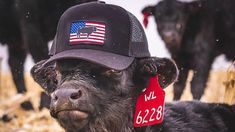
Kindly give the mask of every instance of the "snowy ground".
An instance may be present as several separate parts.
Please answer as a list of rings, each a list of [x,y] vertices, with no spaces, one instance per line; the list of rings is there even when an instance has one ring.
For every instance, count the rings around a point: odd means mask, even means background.
[[[165,57],[170,57],[170,56],[164,45],[162,41],[157,33],[156,29],[156,25],[152,16],[149,21],[149,24],[147,29],[145,29],[146,34],[149,44],[149,49],[152,56]],[[106,3],[119,5],[132,13],[138,18],[141,23],[143,18],[141,11],[146,5],[155,4],[159,1],[157,0],[126,0],[124,3],[123,0],[104,0]],[[7,46],[0,45],[0,58],[3,58],[1,66],[2,64],[1,70],[5,72],[5,71],[9,71],[8,65],[7,62],[8,57],[7,54]],[[213,66],[214,69],[226,69],[230,64],[229,62],[225,61],[224,56],[220,56],[215,62]],[[32,59],[30,55],[28,55],[26,60],[25,67],[26,71],[30,71],[28,70],[32,67],[33,63]],[[183,1],[191,1],[189,0],[180,0]]]

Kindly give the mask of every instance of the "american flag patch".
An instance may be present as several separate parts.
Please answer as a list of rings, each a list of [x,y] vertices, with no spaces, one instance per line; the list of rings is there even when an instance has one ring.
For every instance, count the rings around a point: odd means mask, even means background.
[[[98,44],[102,45],[104,43],[105,37],[105,24],[100,22],[82,21],[76,21],[78,22],[73,22],[71,25],[70,31],[70,35],[69,44],[73,45],[74,44],[85,43],[94,44]]]

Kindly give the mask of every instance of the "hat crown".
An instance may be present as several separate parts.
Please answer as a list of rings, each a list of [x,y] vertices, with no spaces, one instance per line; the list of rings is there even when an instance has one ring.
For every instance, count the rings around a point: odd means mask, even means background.
[[[88,61],[110,68],[118,70],[122,70],[130,66],[133,62],[135,58],[147,57],[151,56],[148,50],[148,45],[146,37],[143,28],[140,23],[135,16],[119,6],[107,4],[99,2],[91,2],[83,4],[74,6],[65,11],[61,17],[58,24],[57,31],[52,47],[49,54],[52,55],[48,61],[44,64],[60,59],[80,59]]]
[[[59,53],[67,50],[78,49],[91,49],[105,51],[126,56],[137,57],[141,57],[150,56],[148,48],[147,40],[143,29],[136,17],[129,12],[119,6],[107,4],[103,2],[90,2],[74,6],[65,11],[61,17],[58,24],[57,31],[50,53],[51,55]],[[82,24],[93,23],[103,24],[105,26],[100,28],[95,26],[78,27],[75,25],[84,25]],[[80,33],[86,37],[82,36],[77,32],[82,31],[87,33]],[[93,40],[87,41],[84,39],[91,39]],[[72,32],[74,36],[71,37]],[[102,32],[104,34],[98,34]],[[79,40],[79,37],[83,38]],[[77,40],[71,40],[72,38]],[[90,38],[87,37],[90,35]],[[73,43],[69,42],[72,41]]]

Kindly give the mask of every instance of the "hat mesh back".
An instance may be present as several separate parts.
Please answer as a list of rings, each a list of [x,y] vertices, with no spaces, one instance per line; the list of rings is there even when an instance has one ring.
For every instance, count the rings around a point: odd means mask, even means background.
[[[140,25],[139,21],[134,17],[134,15],[128,12],[129,18],[130,16],[131,25],[132,29],[131,27],[131,41],[134,42],[143,42],[144,41],[143,30],[141,30],[139,25]]]
[[[130,43],[129,55],[131,56],[138,57],[136,58],[141,57],[145,57],[150,56],[150,54],[148,50],[148,45],[144,30],[142,26],[135,16],[132,14],[128,12],[129,18],[130,18],[131,28],[130,26],[131,30]]]

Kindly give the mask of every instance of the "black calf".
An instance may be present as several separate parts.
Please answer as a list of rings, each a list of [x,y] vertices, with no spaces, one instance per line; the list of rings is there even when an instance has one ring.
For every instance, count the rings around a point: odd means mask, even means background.
[[[152,6],[145,7],[142,12],[145,16],[144,22],[147,27],[147,16],[153,15],[157,24],[157,29],[161,37],[164,41],[173,58],[176,62],[180,70],[178,81],[174,85],[174,100],[178,100],[181,96],[184,89],[189,70],[191,69],[195,72],[191,84],[191,91],[194,99],[200,99],[204,92],[210,69],[215,57],[220,54],[225,54],[228,59],[233,60],[235,59],[235,13],[235,1],[231,0],[202,0],[186,3],[175,0],[163,0],[156,5]]]
[[[168,59],[148,58],[145,59],[137,59],[125,70],[118,71],[85,61],[81,60],[58,60],[56,64],[46,65],[48,66],[43,65],[44,61],[37,63],[31,70],[32,75],[36,82],[38,82],[52,98],[50,110],[51,114],[67,132],[105,132],[103,131],[112,132],[186,132],[232,132],[235,128],[235,106],[230,106],[223,104],[210,104],[193,101],[187,102],[182,102],[166,103],[165,108],[163,123],[144,127],[134,128],[133,123],[133,117],[137,95],[147,86],[149,77],[159,74],[159,80],[161,87],[165,88],[177,78],[177,70],[174,63]]]
[[[234,106],[222,104],[211,104],[196,102],[181,102],[170,104],[166,104],[165,111],[163,111],[163,98],[164,94],[163,89],[176,80],[178,73],[178,69],[173,61],[164,58],[150,57],[148,50],[147,40],[135,39],[139,37],[145,38],[144,30],[138,22],[137,18],[127,12],[122,8],[117,6],[101,3],[90,3],[70,8],[63,16],[60,22],[67,26],[67,22],[72,23],[73,21],[69,22],[66,18],[73,16],[78,20],[84,19],[84,10],[86,14],[85,18],[96,20],[102,20],[106,22],[107,40],[111,39],[113,41],[108,41],[102,45],[92,45],[81,43],[73,47],[67,47],[66,42],[56,41],[52,50],[55,54],[49,60],[45,60],[38,63],[31,69],[31,74],[35,81],[43,87],[51,97],[50,113],[66,131],[71,132],[161,132],[224,132],[229,132],[235,130],[235,115]],[[142,127],[136,127],[145,122],[152,123]],[[64,25],[58,27],[58,33],[65,33],[61,29]],[[128,41],[121,41],[120,38],[124,39],[129,38]],[[125,24],[125,28],[120,28],[121,24]],[[126,49],[129,53],[122,54]],[[94,15],[93,11],[100,12]],[[103,15],[110,10],[108,15]],[[126,24],[132,30],[131,33]],[[119,30],[115,30],[117,24]],[[163,112],[166,113],[163,120]],[[116,24],[116,18],[121,18],[119,19]],[[130,33],[133,37],[125,33]],[[108,17],[111,15],[116,17]],[[130,16],[125,18],[122,16]],[[64,35],[60,35],[63,39]],[[149,104],[153,104],[151,108]]]

